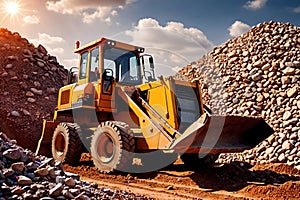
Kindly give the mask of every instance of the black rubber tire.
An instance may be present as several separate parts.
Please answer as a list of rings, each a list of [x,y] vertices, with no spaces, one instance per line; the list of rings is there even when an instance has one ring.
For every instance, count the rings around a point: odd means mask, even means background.
[[[75,123],[61,123],[57,125],[57,126],[52,137],[52,143],[51,145],[52,155],[55,160],[59,162],[71,164],[76,164],[80,161],[81,155],[83,151],[83,146],[79,136],[80,133],[81,135],[81,130],[79,126]]]
[[[195,169],[202,169],[209,168],[213,167],[213,166],[215,162],[218,158],[219,154],[207,154],[205,157],[201,158],[200,158],[198,154],[184,154],[180,157],[184,164],[190,168]]]
[[[126,172],[130,172],[132,164],[133,154],[135,150],[135,141],[132,132],[127,124],[122,122],[111,121],[107,121],[101,123],[95,131],[92,138],[91,145],[91,154],[93,162],[95,166],[100,172],[104,173],[108,173],[116,170]]]

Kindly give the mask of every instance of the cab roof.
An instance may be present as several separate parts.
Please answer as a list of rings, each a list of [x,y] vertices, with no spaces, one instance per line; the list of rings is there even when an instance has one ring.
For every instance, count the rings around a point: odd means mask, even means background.
[[[74,50],[74,53],[80,53],[85,50],[98,45],[106,42],[108,46],[109,45],[114,46],[118,48],[125,49],[131,51],[137,51],[142,53],[144,52],[144,48],[120,42],[105,38],[101,38],[85,45]]]

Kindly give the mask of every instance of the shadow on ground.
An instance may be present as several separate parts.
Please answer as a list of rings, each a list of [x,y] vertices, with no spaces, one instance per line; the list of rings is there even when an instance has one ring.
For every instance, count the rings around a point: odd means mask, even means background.
[[[107,179],[114,179],[121,182],[138,182],[146,179],[161,182],[172,185],[193,186],[197,185],[200,188],[205,189],[205,191],[217,191],[224,190],[230,192],[238,191],[248,186],[264,186],[281,185],[288,182],[300,181],[300,171],[294,172],[295,169],[289,166],[282,164],[278,166],[272,163],[271,168],[263,165],[253,167],[250,164],[241,162],[235,162],[228,164],[215,164],[215,166],[211,168],[201,169],[197,169],[197,167],[192,168],[184,165],[180,160],[171,165],[160,170],[144,173],[129,173],[115,172],[107,174],[102,174],[94,167],[93,163],[89,157],[82,157],[81,162],[76,166],[72,166],[64,165],[67,170],[90,178],[102,180]],[[179,178],[181,182],[178,182]]]
[[[289,181],[299,181],[300,177],[287,174],[278,173],[274,171],[266,169],[258,170],[252,170],[252,166],[247,163],[239,162],[233,162],[235,163],[227,164],[215,165],[214,167],[200,170],[187,168],[184,164],[175,164],[159,172],[159,174],[164,174],[170,176],[176,176],[177,178],[184,177],[188,177],[201,188],[208,189],[212,191],[224,190],[229,191],[237,191],[242,189],[249,185],[277,185],[282,184]],[[175,175],[169,172],[175,171],[178,172],[183,172],[191,170],[191,174],[182,176],[179,174]]]

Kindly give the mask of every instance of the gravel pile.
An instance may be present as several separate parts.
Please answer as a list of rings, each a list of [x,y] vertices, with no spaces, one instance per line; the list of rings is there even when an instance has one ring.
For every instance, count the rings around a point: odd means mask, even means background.
[[[57,62],[56,57],[49,55],[46,49],[41,45],[35,47],[24,38],[22,38],[18,33],[14,33],[2,28],[0,30],[0,105],[0,131],[4,132],[12,139],[16,139],[19,145],[26,148],[35,149],[39,137],[41,133],[42,119],[46,118],[51,119],[55,107],[57,103],[57,93],[60,87],[66,84],[67,76],[67,70]]]
[[[79,181],[79,175],[64,172],[60,163],[55,162],[53,158],[47,158],[43,156],[36,156],[29,150],[24,149],[18,146],[14,140],[9,140],[5,134],[0,133],[0,199],[62,199],[123,199],[150,199],[144,196],[123,191],[107,189],[108,188],[98,188],[97,184]]]
[[[270,21],[256,26],[246,33],[229,41],[215,48],[201,59],[178,72],[191,81],[199,80],[202,84],[204,92],[204,101],[215,113],[245,116],[262,116],[270,126],[274,129],[275,133],[256,147],[256,148],[241,154],[231,154],[221,155],[221,162],[228,162],[234,160],[247,161],[252,163],[257,162],[284,162],[291,165],[300,167],[300,84],[300,28],[288,23],[282,23]]]

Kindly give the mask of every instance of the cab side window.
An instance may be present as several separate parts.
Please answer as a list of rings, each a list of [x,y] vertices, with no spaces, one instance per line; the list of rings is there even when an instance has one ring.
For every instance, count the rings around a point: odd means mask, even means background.
[[[96,48],[91,51],[90,62],[90,82],[97,81],[99,78],[99,47]]]
[[[113,73],[113,77],[116,78],[116,65],[114,61],[106,59],[104,59],[104,70],[107,69],[111,69]]]
[[[85,79],[87,74],[87,69],[88,53],[87,51],[81,54],[80,70],[79,79]]]

